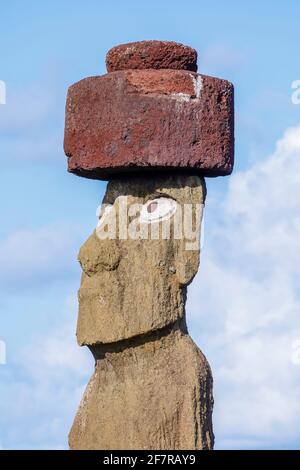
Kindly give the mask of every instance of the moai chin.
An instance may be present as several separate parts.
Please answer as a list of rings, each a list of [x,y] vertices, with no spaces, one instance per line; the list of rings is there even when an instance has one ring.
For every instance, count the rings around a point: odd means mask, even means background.
[[[233,87],[228,81],[197,74],[197,55],[195,49],[172,42],[144,41],[115,47],[108,52],[106,60],[108,75],[84,79],[69,88],[66,107],[65,146],[69,171],[81,176],[109,181],[97,227],[79,251],[79,261],[82,268],[77,329],[78,343],[89,347],[95,359],[95,371],[87,387],[69,435],[70,449],[151,449],[166,450],[189,449],[212,449],[214,440],[212,425],[212,374],[206,358],[188,335],[185,318],[186,289],[198,270],[200,251],[199,243],[202,215],[206,194],[204,176],[223,176],[231,173],[233,166]]]

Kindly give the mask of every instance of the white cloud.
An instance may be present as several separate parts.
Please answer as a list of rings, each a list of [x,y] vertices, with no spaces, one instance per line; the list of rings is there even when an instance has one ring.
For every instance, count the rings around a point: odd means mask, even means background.
[[[216,401],[214,417],[217,448],[282,448],[290,445],[295,446],[300,437],[299,423],[300,413],[300,368],[291,361],[293,340],[300,338],[300,301],[298,255],[300,247],[300,200],[298,196],[300,184],[300,126],[286,130],[282,139],[277,142],[274,153],[247,171],[236,173],[230,179],[228,193],[223,201],[214,199],[210,207],[209,201],[205,221],[210,220],[210,232],[206,231],[206,239],[199,274],[189,290],[187,310],[190,316],[191,332],[196,341],[207,355],[214,372]]]
[[[42,133],[41,132],[37,135],[29,134],[18,139],[19,138],[1,137],[1,154],[6,165],[13,164],[17,164],[29,162],[34,163],[41,163],[43,164],[51,162],[56,162],[64,156],[62,144],[63,140],[62,132],[59,132],[55,129],[51,129],[46,132]]]
[[[58,449],[67,448],[67,436],[86,384],[93,371],[93,361],[91,353],[85,348],[78,348],[75,337],[75,325],[77,302],[72,299],[67,299],[64,309],[61,313],[61,325],[59,329],[52,329],[47,334],[37,338],[26,348],[14,356],[14,363],[6,366],[6,376],[0,385],[1,400],[0,405],[1,443],[7,449]]]
[[[0,113],[1,157],[2,165],[19,164],[22,162],[56,162],[63,154],[62,144],[63,136],[64,108],[61,104],[64,98],[60,96],[58,92],[53,85],[49,86],[45,81],[39,81],[33,86],[29,87],[25,87],[21,90],[15,89],[7,83],[7,101],[5,105],[0,107]]]
[[[48,89],[43,88],[37,85],[20,90],[13,89],[8,85],[8,94],[6,106],[1,107],[0,118],[0,123],[1,135],[7,135],[21,133],[26,130],[27,132],[44,123],[46,118],[54,111],[55,94]]]
[[[237,50],[228,45],[221,43],[223,44],[213,44],[202,50],[201,54],[199,58],[200,69],[200,73],[203,73],[202,70],[209,71],[209,75],[223,76],[234,75],[238,72],[244,67],[245,63],[245,59],[243,55]]]
[[[28,288],[39,288],[47,283],[64,279],[75,273],[77,268],[76,257],[79,244],[79,239],[80,227],[73,225],[60,224],[45,226],[35,230],[21,230],[11,233],[4,239],[0,241],[0,284],[2,289],[17,288],[22,290]]]

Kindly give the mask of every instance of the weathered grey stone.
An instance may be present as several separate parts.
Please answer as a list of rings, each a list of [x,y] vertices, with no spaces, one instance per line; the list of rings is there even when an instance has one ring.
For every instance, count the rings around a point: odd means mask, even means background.
[[[212,376],[207,360],[188,335],[179,328],[175,328],[170,331],[164,331],[164,335],[153,334],[149,337],[134,341],[105,350],[102,346],[94,348],[96,367],[82,400],[69,436],[69,444],[72,449],[152,449],[156,450],[203,449],[212,449],[214,439],[211,418],[213,402],[212,395]]]
[[[188,335],[185,320],[185,307],[186,287],[192,280],[197,271],[199,263],[199,234],[200,222],[197,218],[205,202],[206,188],[202,177],[177,174],[149,179],[145,177],[135,177],[110,181],[104,200],[110,207],[101,218],[97,229],[80,250],[79,258],[83,271],[79,297],[79,312],[77,334],[79,344],[88,345],[96,360],[95,372],[88,385],[69,435],[70,449],[209,449],[213,448],[212,413],[212,376],[207,360]],[[121,209],[125,196],[130,209],[133,203],[140,204],[139,213],[130,212],[125,218],[125,222],[135,222],[134,226],[140,236],[145,228],[155,229],[158,239],[126,238],[118,223],[114,239],[101,239],[104,233],[104,227],[110,227],[116,210],[119,222],[123,218]],[[194,239],[185,232],[183,237],[174,236],[185,204],[189,204],[191,219],[195,229]],[[163,239],[161,230],[169,225],[170,237]]]

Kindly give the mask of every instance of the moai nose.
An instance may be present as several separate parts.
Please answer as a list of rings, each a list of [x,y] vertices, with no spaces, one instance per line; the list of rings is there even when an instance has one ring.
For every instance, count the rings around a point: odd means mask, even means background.
[[[119,263],[120,259],[120,253],[117,245],[115,240],[107,239],[99,240],[95,230],[93,233],[83,245],[80,250],[78,255],[78,259],[83,270],[89,277],[92,276],[98,272],[104,270],[110,271],[116,269]]]

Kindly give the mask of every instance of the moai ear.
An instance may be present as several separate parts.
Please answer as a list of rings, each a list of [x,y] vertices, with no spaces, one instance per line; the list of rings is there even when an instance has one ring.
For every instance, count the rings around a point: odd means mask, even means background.
[[[95,230],[92,235],[88,239],[82,246],[80,250],[78,255],[78,259],[83,270],[88,276],[92,276],[101,270],[112,270],[116,269],[119,263],[120,259],[120,253],[117,245],[115,240],[107,239],[100,240],[97,235]]]

